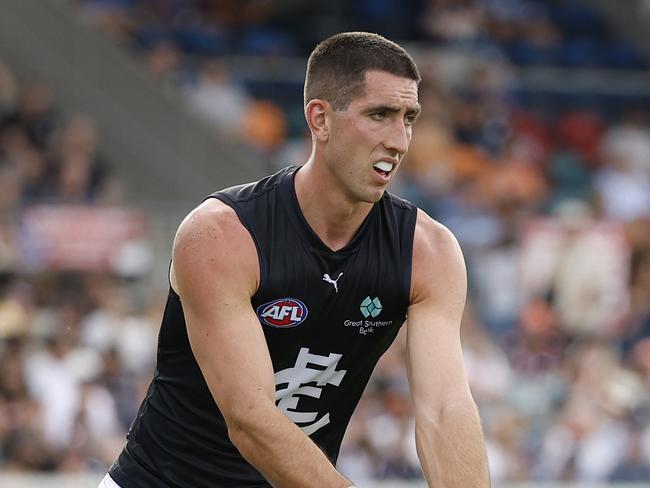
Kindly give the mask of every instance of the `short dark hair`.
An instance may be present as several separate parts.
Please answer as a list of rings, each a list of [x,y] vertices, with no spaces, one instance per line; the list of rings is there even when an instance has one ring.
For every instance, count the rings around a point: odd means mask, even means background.
[[[375,33],[361,32],[344,32],[332,36],[319,43],[312,52],[308,61],[304,90],[304,105],[314,99],[323,99],[329,102],[335,110],[345,110],[353,99],[363,94],[366,72],[372,70],[384,71],[394,75],[414,80],[419,84],[421,78],[418,69],[410,55],[399,45]]]

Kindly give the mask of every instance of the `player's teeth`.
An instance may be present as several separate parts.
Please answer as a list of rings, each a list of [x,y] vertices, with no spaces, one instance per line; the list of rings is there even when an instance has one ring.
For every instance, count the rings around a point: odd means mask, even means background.
[[[394,165],[390,163],[384,161],[380,161],[380,162],[374,164],[374,168],[381,170],[379,171],[389,172],[392,170]]]

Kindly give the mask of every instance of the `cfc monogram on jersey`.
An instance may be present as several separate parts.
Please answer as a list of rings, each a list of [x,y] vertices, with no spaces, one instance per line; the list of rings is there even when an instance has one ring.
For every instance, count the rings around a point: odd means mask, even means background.
[[[310,354],[308,348],[301,348],[294,366],[275,373],[276,391],[276,404],[284,414],[298,425],[307,435],[311,435],[330,422],[330,415],[327,411],[318,420],[319,412],[305,412],[298,409],[299,399],[303,396],[319,399],[324,388],[328,385],[339,386],[347,371],[336,369],[342,355],[333,353],[326,356]]]

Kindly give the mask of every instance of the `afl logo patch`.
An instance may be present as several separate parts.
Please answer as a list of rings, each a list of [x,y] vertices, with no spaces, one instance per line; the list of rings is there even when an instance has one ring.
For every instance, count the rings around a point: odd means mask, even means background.
[[[281,298],[262,305],[257,308],[257,314],[261,322],[267,325],[278,328],[289,328],[297,326],[307,318],[308,310],[306,306],[302,301],[292,298]]]

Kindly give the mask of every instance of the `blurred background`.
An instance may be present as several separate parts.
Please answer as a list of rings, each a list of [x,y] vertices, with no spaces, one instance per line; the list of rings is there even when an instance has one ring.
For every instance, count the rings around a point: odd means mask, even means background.
[[[650,28],[649,0],[276,0],[3,0],[0,9],[0,484],[4,486],[95,486],[117,454],[154,370],[157,334],[168,285],[166,275],[174,232],[182,217],[208,193],[307,160],[310,143],[302,110],[302,85],[307,56],[318,41],[340,30],[369,30],[399,41],[414,55],[423,77],[419,98],[423,106],[407,161],[392,188],[450,228],[460,240],[468,265],[470,291],[462,332],[470,383],[481,413],[494,486],[596,486],[650,486]],[[361,486],[425,486],[416,454],[404,358],[404,341],[401,335],[378,367],[347,432],[338,467]]]

